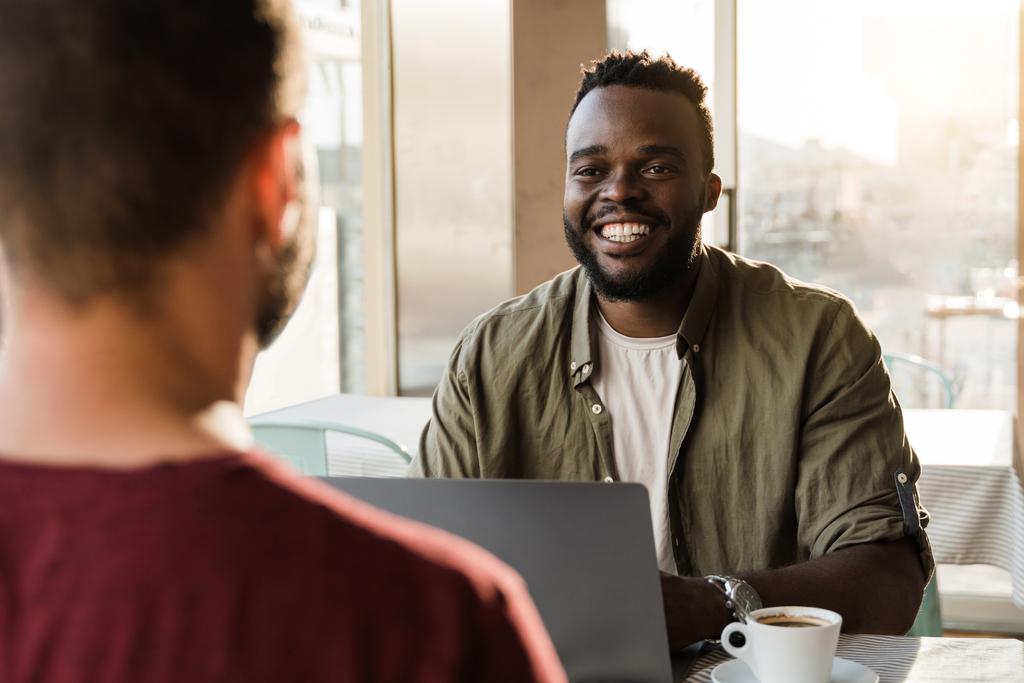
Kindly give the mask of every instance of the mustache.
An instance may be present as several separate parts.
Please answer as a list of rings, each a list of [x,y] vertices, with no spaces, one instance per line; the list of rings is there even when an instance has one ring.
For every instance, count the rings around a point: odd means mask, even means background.
[[[609,206],[604,208],[591,214],[584,216],[581,227],[585,230],[592,230],[596,222],[610,215],[626,213],[631,214],[638,214],[650,218],[653,222],[655,227],[669,227],[671,223],[670,218],[662,212],[647,210],[640,206],[628,204],[619,204],[621,205]]]

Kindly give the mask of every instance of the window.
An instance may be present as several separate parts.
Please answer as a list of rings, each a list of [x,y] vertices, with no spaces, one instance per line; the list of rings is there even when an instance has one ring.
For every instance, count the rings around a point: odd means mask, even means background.
[[[795,277],[828,285],[849,296],[880,340],[884,353],[920,355],[947,379],[957,408],[1016,409],[1018,83],[1018,2],[1009,0],[822,3],[811,0],[739,1],[737,11],[740,214],[740,253],[776,264]],[[941,407],[948,397],[940,374],[891,362],[898,397],[905,407]],[[904,373],[921,372],[932,379],[918,380]]]

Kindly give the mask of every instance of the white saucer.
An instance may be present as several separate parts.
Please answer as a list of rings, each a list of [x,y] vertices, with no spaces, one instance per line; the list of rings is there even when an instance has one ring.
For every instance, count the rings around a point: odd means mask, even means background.
[[[855,662],[841,658],[834,657],[830,683],[879,683],[879,676],[869,669]],[[734,659],[718,666],[712,671],[711,678],[714,683],[759,683],[757,679],[746,664],[740,660]]]

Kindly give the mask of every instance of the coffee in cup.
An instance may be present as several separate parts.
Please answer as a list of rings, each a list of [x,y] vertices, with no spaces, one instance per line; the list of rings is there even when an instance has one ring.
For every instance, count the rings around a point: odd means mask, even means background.
[[[721,642],[725,650],[745,663],[761,683],[826,683],[830,681],[834,657],[842,622],[841,616],[833,611],[810,607],[789,606],[764,608],[750,612],[745,623],[731,623],[722,631]]]
[[[793,628],[827,626],[831,622],[809,615],[804,615],[772,614],[756,619],[757,622],[761,624],[780,627]]]

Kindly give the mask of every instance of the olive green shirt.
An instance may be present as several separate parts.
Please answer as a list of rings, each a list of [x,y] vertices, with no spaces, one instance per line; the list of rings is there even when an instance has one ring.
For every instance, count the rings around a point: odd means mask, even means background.
[[[772,266],[707,246],[702,249],[694,293],[678,332],[677,351],[685,361],[670,435],[668,490],[649,493],[668,497],[675,556],[680,575],[736,573],[777,567],[817,557],[850,545],[916,536],[927,574],[933,566],[923,526],[928,521],[912,487],[921,473],[919,463],[905,436],[901,411],[894,397],[878,343],[847,299],[830,290],[793,280]],[[460,335],[446,373],[434,395],[432,417],[424,431],[411,475],[460,478],[523,478],[594,481],[617,481],[610,417],[589,380],[599,360],[590,322],[594,305],[591,286],[582,269],[575,268],[479,317]],[[902,508],[895,480],[906,479]]]

